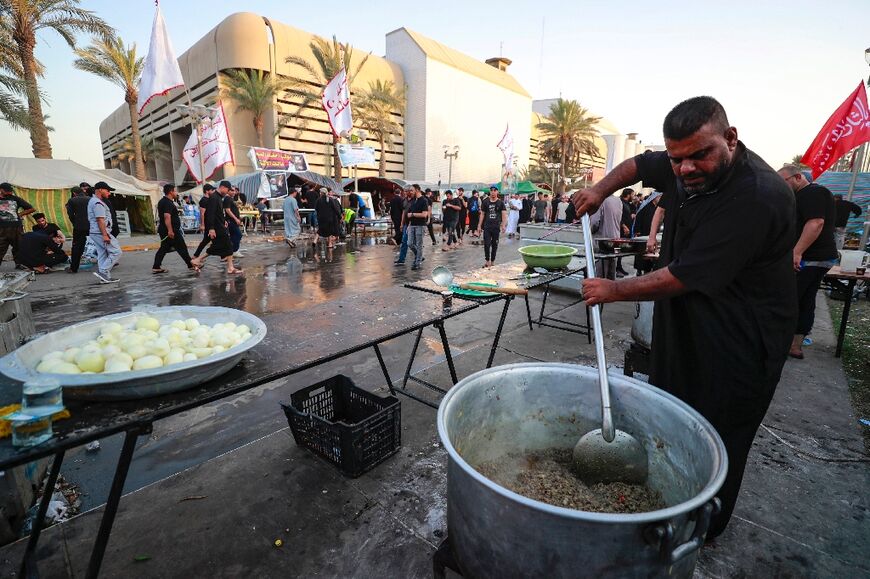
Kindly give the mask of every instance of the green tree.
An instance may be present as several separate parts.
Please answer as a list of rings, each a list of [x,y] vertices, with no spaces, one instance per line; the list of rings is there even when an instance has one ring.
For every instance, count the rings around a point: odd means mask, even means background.
[[[131,121],[132,144],[134,152],[133,159],[133,173],[135,177],[142,180],[146,179],[145,161],[142,154],[142,146],[139,125],[139,116],[137,108],[138,92],[138,83],[142,73],[144,64],[144,57],[137,56],[136,43],[126,46],[119,36],[113,35],[94,40],[89,47],[74,50],[77,58],[74,62],[75,68],[91,73],[120,87],[124,92],[124,99],[128,107]]]
[[[804,168],[809,168],[808,166],[802,163],[802,160],[803,154],[799,154],[792,157],[791,163],[799,167]]]
[[[0,27],[0,120],[6,121],[13,129],[28,129],[28,119],[27,108],[19,98],[25,95],[25,84],[21,79],[23,72],[19,62],[17,51],[13,49],[13,44],[10,31]]]
[[[150,161],[168,157],[170,153],[170,149],[168,145],[158,140],[145,137],[140,137],[140,147],[142,159],[146,163]],[[132,135],[128,136],[121,144],[117,159],[132,163],[136,157],[136,149]]]
[[[256,132],[259,147],[264,147],[264,115],[274,109],[280,111],[280,107],[277,103],[277,97],[291,86],[291,82],[277,75],[270,75],[261,70],[232,69],[221,75],[221,97],[235,102],[237,112],[242,111],[251,113],[253,117],[252,122]]]
[[[368,89],[362,92],[357,101],[356,113],[359,125],[374,134],[378,140],[380,148],[379,171],[379,177],[386,177],[386,146],[394,144],[393,135],[402,133],[402,125],[398,123],[394,114],[397,110],[403,113],[405,105],[404,91],[396,87],[391,80],[383,81],[379,79],[369,83]]]
[[[315,60],[316,66],[300,56],[290,56],[285,59],[287,63],[295,65],[304,71],[304,76],[290,78],[291,86],[287,93],[302,100],[293,116],[303,127],[308,120],[302,117],[302,111],[313,103],[319,103],[323,89],[328,83],[341,69],[342,57],[348,76],[348,88],[352,88],[354,79],[368,59],[370,54],[366,54],[354,69],[352,63],[354,51],[349,43],[341,44],[334,35],[331,42],[320,38],[315,38],[309,45]],[[340,182],[342,169],[337,152],[339,137],[333,134],[332,138],[333,146],[333,178]]]
[[[572,173],[581,162],[582,156],[593,157],[601,157],[594,140],[599,134],[595,126],[600,121],[600,117],[593,117],[577,101],[560,98],[550,106],[550,111],[536,127],[543,134],[539,146],[542,159],[560,163],[557,192],[563,192],[566,174]]]
[[[17,51],[25,87],[29,118],[28,123],[34,156],[38,158],[52,158],[52,151],[42,106],[42,98],[38,84],[39,68],[34,53],[37,42],[37,33],[46,30],[55,30],[71,47],[75,49],[76,34],[83,32],[101,36],[109,36],[115,31],[93,12],[79,7],[80,0],[0,0],[0,27],[8,32]]]

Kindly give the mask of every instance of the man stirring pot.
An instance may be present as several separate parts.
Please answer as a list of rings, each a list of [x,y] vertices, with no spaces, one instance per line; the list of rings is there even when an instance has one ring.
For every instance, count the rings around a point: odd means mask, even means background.
[[[797,314],[792,257],[794,238],[794,196],[776,172],[738,140],[737,129],[729,125],[723,106],[711,97],[696,97],[680,103],[666,116],[663,127],[666,151],[650,152],[625,160],[595,186],[577,193],[573,200],[579,215],[594,212],[607,196],[638,181],[663,193],[665,226],[661,252],[661,268],[651,274],[618,280],[592,279],[584,281],[583,292],[587,305],[624,301],[655,300],[650,382],[688,403],[712,423],[722,438],[730,458],[727,477],[718,495],[723,507],[711,522],[708,539],[721,534],[733,513],[751,443],[771,401],[789,350]]]

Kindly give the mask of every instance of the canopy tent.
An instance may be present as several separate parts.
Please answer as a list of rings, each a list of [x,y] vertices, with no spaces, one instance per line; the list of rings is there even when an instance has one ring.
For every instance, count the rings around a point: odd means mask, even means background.
[[[862,207],[862,214],[858,217],[851,216],[847,224],[847,231],[861,236],[863,229],[863,222],[869,219],[870,211],[870,173],[858,173],[851,201]],[[840,194],[846,200],[852,176],[852,172],[834,172],[828,171],[819,176],[815,182],[827,188],[834,194]]]
[[[226,178],[234,187],[238,187],[241,193],[245,195],[249,203],[253,203],[259,197],[269,198],[286,195],[287,191],[281,182],[280,191],[273,191],[271,180],[279,176],[286,179],[286,187],[306,185],[317,188],[324,187],[337,192],[341,192],[342,188],[337,182],[327,177],[310,171],[290,173],[270,172],[259,171],[231,176]]]
[[[15,187],[15,193],[32,204],[37,212],[44,212],[48,220],[55,223],[69,236],[73,230],[65,210],[65,205],[71,194],[71,188],[82,182],[87,182],[92,185],[99,181],[104,181],[116,190],[113,194],[115,211],[128,211],[132,228],[147,233],[155,233],[155,208],[152,204],[150,193],[134,185],[105,174],[100,171],[90,169],[70,160],[0,157],[0,181],[10,182]]]
[[[527,195],[539,193],[548,193],[547,189],[540,188],[530,181],[521,181],[516,184],[517,186],[516,193],[524,195]],[[495,183],[484,188],[487,192],[492,185],[501,191],[501,183]]]
[[[116,168],[109,169],[98,170],[96,171],[104,175],[103,180],[107,177],[129,184],[137,189],[147,193],[155,210],[155,218],[156,216],[156,207],[163,195],[162,184],[152,181],[143,181]]]
[[[307,185],[318,188],[325,187],[331,191],[339,192],[343,191],[341,185],[333,179],[311,171],[295,172],[287,174],[287,178],[288,186]]]

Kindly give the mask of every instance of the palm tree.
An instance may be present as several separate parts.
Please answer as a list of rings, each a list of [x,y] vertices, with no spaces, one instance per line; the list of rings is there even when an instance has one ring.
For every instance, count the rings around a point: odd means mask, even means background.
[[[38,158],[52,158],[52,150],[42,108],[42,100],[37,80],[39,68],[34,53],[37,41],[37,32],[48,29],[56,32],[74,49],[76,33],[83,32],[101,36],[107,36],[114,33],[112,28],[92,12],[79,7],[80,0],[0,0],[0,28],[6,29],[11,35],[22,69],[22,79],[25,83],[29,120],[29,128],[34,156]]]
[[[560,162],[559,174],[560,180],[558,187],[559,192],[563,191],[566,175],[569,171],[569,165],[574,166],[581,162],[581,156],[600,157],[600,153],[593,139],[599,134],[595,126],[601,118],[589,116],[589,112],[576,101],[559,99],[550,106],[550,113],[535,126],[542,134],[542,139],[539,145],[542,158]]]
[[[357,117],[361,126],[376,135],[380,146],[379,177],[386,177],[386,144],[393,145],[393,134],[401,134],[402,126],[395,120],[394,111],[404,111],[405,101],[404,91],[396,88],[393,82],[389,80],[385,81],[378,80],[369,83],[369,88],[360,95],[357,104]]]
[[[231,69],[221,76],[222,87],[220,91],[221,97],[231,100],[236,104],[236,112],[243,111],[250,112],[253,116],[252,122],[256,132],[259,147],[264,147],[264,114],[274,109],[280,111],[280,107],[277,103],[277,97],[291,86],[291,82],[277,75],[268,75],[262,70]]]
[[[23,71],[20,65],[17,51],[13,49],[13,44],[10,31],[0,27],[0,120],[6,121],[13,129],[26,129],[28,125],[28,118],[27,109],[19,98],[26,94],[25,85],[21,78]]]
[[[170,154],[170,148],[164,143],[158,140],[146,137],[140,137],[140,147],[142,159],[145,163],[154,160],[165,158]],[[132,135],[123,140],[120,145],[120,149],[117,158],[122,161],[130,162],[134,162],[136,155],[136,149]]]
[[[341,44],[334,35],[331,43],[321,38],[315,38],[309,45],[317,64],[313,66],[309,61],[297,56],[289,56],[284,60],[289,64],[293,64],[299,67],[306,73],[305,77],[291,77],[292,87],[287,91],[290,95],[302,99],[294,116],[303,127],[308,121],[300,116],[302,111],[313,103],[320,101],[323,87],[342,69],[342,54],[344,64],[348,77],[348,86],[350,90],[356,76],[367,61],[369,54],[365,55],[354,70],[351,65],[354,50],[349,43]],[[342,169],[337,152],[339,137],[333,134],[333,178],[340,182]]]
[[[792,157],[791,164],[795,165],[801,168],[809,168],[808,166],[802,163],[803,154],[799,154]]]
[[[136,43],[126,46],[119,36],[113,35],[99,39],[95,39],[89,47],[74,51],[78,58],[74,62],[75,68],[91,73],[120,87],[124,92],[124,99],[128,106],[131,122],[132,141],[134,152],[133,160],[134,176],[141,180],[146,179],[145,161],[143,157],[139,125],[139,115],[137,110],[138,90],[138,83],[144,67],[144,57],[137,56]]]

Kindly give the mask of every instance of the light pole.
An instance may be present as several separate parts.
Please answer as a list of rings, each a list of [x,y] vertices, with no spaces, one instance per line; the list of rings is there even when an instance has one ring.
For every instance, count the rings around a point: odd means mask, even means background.
[[[545,163],[545,167],[547,168],[551,175],[551,192],[555,194],[555,177],[557,173],[561,167],[561,163]]]
[[[452,164],[454,159],[458,158],[460,147],[457,145],[442,145],[444,152],[444,158],[449,159],[448,178],[448,189],[451,188],[452,182]]]
[[[203,105],[189,105],[175,105],[179,112],[187,117],[196,134],[197,144],[197,154],[200,172],[200,178],[195,180],[201,183],[205,181],[203,156],[202,147],[202,129],[204,123],[210,123],[213,119],[217,111]]]

